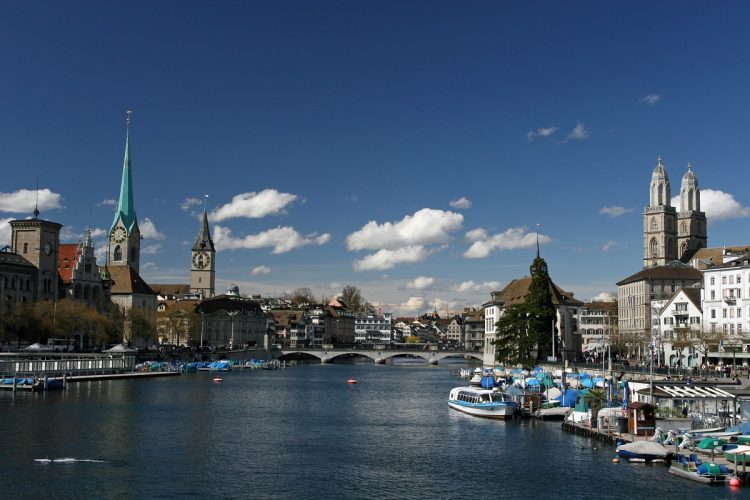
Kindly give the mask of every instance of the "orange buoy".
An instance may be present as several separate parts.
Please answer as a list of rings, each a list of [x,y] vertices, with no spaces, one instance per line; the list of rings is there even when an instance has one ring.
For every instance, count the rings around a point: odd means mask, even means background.
[[[213,378],[213,382],[215,383],[219,383],[223,381],[223,379],[217,376],[218,377]]]
[[[354,377],[350,377],[347,382],[349,383],[347,384],[356,384],[357,382],[357,381]]]
[[[741,483],[739,478],[735,477],[734,477],[730,479],[729,484],[730,486],[735,487],[739,487]]]

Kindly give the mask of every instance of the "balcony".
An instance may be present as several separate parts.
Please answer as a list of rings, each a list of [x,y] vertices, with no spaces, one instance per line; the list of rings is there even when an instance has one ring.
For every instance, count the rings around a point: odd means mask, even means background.
[[[727,296],[723,297],[723,301],[728,304],[735,304],[736,302],[736,297],[732,295]]]

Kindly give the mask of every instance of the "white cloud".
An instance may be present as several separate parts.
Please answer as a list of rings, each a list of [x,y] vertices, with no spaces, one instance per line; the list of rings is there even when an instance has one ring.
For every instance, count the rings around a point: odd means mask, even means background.
[[[632,212],[632,209],[619,206],[607,206],[600,208],[599,213],[613,218],[621,216],[627,213]]]
[[[429,288],[435,283],[435,279],[431,277],[424,276],[420,276],[411,281],[406,284],[406,288],[409,289],[423,290]]]
[[[5,246],[11,244],[11,239],[12,231],[9,222],[15,218],[8,218],[6,219],[0,219],[0,246]]]
[[[399,314],[415,314],[422,311],[425,305],[425,300],[421,297],[415,296],[410,297],[404,302],[395,306],[395,308]]]
[[[706,213],[706,217],[712,221],[741,218],[750,216],[750,207],[744,206],[737,201],[732,194],[717,190],[705,189],[700,192],[701,202],[701,209]],[[678,202],[673,201],[673,206],[679,206]]]
[[[472,203],[470,200],[465,197],[458,198],[460,199],[450,201],[449,204],[452,208],[457,209],[468,209],[471,207]]]
[[[492,236],[488,236],[486,230],[481,228],[470,231],[466,234],[467,239],[473,242],[469,248],[464,254],[464,258],[482,258],[486,257],[494,250],[508,250],[535,247],[537,235],[535,232],[527,232],[525,227],[519,227],[517,228],[510,228],[503,232]],[[542,234],[538,234],[539,243],[543,244],[551,242],[551,238]]]
[[[283,213],[285,208],[291,203],[297,199],[297,195],[289,193],[281,193],[274,189],[266,189],[260,192],[241,193],[233,197],[231,202],[220,207],[213,211],[209,216],[211,220],[216,222],[234,218],[260,218],[271,215]]]
[[[150,269],[158,269],[158,266],[153,262],[147,262],[143,264],[139,267],[143,270]]]
[[[574,129],[570,132],[566,138],[566,141],[575,140],[581,140],[585,139],[590,135],[589,131],[585,129],[584,123],[578,122]]]
[[[203,200],[199,198],[186,198],[181,204],[181,208],[183,211],[187,211],[191,209],[192,207],[201,205],[203,202]]]
[[[591,301],[602,302],[613,302],[617,299],[616,298],[612,293],[606,292],[602,292],[597,295],[591,298]]]
[[[36,206],[41,211],[51,210],[63,208],[62,203],[62,198],[60,194],[54,193],[50,190],[46,189],[34,190],[21,189],[10,193],[4,193],[0,192],[0,212],[17,213],[33,213]]]
[[[144,218],[141,224],[139,224],[140,231],[143,238],[146,238],[158,240],[162,240],[165,238],[164,235],[157,230],[154,223],[148,218]]]
[[[420,262],[426,259],[432,252],[419,244],[418,246],[409,246],[392,250],[386,249],[382,249],[361,259],[354,262],[353,267],[355,271],[380,270],[390,269],[400,264]]]
[[[319,236],[315,234],[303,236],[291,227],[278,227],[253,235],[248,235],[243,238],[237,238],[233,237],[229,228],[218,226],[214,226],[214,242],[218,250],[273,248],[272,253],[277,254],[285,253],[297,248],[309,245],[322,245],[330,242],[330,234],[326,233]]]
[[[554,127],[545,127],[539,128],[535,131],[529,131],[527,134],[527,138],[528,142],[532,142],[536,137],[546,137],[550,136],[556,132],[560,128],[552,126]]]
[[[447,242],[450,238],[450,233],[461,229],[464,215],[448,211],[424,208],[396,222],[387,222],[380,224],[374,221],[370,221],[359,230],[347,236],[347,249],[352,250],[359,250],[368,249],[372,250],[383,249],[393,250],[409,246],[413,247],[423,245]]]
[[[734,195],[719,190],[705,189],[700,191],[701,206],[701,210],[705,212],[707,218],[713,221],[747,217],[750,216],[750,207],[742,206],[734,197]],[[679,210],[681,209],[680,205],[679,194],[671,199],[671,205]]]
[[[148,255],[154,255],[160,252],[161,248],[161,244],[153,244],[151,245],[147,245],[141,248],[141,253]]]
[[[469,292],[467,293],[487,292],[499,289],[500,285],[500,282],[494,281],[480,283],[476,283],[472,280],[466,281],[459,284],[454,287],[454,291],[464,293]]]
[[[612,249],[616,247],[616,243],[617,242],[609,240],[611,241],[608,241],[603,245],[602,250],[603,252],[607,252]]]
[[[116,199],[105,199],[98,203],[98,206],[109,206],[113,207],[113,208],[117,206],[118,202]]]
[[[253,276],[264,274],[268,274],[271,272],[271,268],[268,267],[264,265],[262,265],[256,267],[252,269],[251,274]]]
[[[642,102],[646,103],[650,106],[651,106],[657,103],[660,99],[660,95],[651,93],[647,95],[641,99],[640,98],[640,102]]]

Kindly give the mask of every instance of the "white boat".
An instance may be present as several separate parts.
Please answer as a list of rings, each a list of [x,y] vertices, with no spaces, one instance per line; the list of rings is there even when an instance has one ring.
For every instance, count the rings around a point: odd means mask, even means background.
[[[663,461],[667,459],[669,452],[664,446],[658,443],[650,441],[638,441],[619,445],[616,449],[616,453],[622,458],[628,459],[630,461],[643,461],[647,462],[658,461]]]
[[[448,402],[449,407],[467,414],[480,417],[499,419],[506,419],[511,418],[518,409],[518,405],[508,394],[490,389],[484,389],[476,387],[457,387],[450,390]]]

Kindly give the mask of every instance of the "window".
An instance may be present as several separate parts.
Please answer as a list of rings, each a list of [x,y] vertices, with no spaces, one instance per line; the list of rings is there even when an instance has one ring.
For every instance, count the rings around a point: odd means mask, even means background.
[[[722,276],[722,284],[727,284],[727,278],[726,276]]]
[[[727,311],[728,310],[724,309],[722,311],[722,317],[725,318],[727,317]]]
[[[114,250],[113,255],[113,260],[116,261],[122,261],[122,251],[121,246],[117,245]]]
[[[716,317],[716,311],[715,309],[711,309],[710,314],[711,319],[715,319]]]
[[[658,229],[658,227],[657,222],[655,217],[652,217],[650,223],[650,230],[653,231],[657,231]]]
[[[653,238],[650,243],[650,253],[652,257],[657,257],[658,255],[658,243],[656,239],[657,238]]]
[[[24,242],[23,247],[23,253],[26,254],[28,253],[28,242]]]
[[[711,300],[714,300],[715,298],[715,291],[713,290],[710,291],[710,296]]]
[[[710,285],[714,285],[715,283],[715,277],[711,277],[710,280]]]

